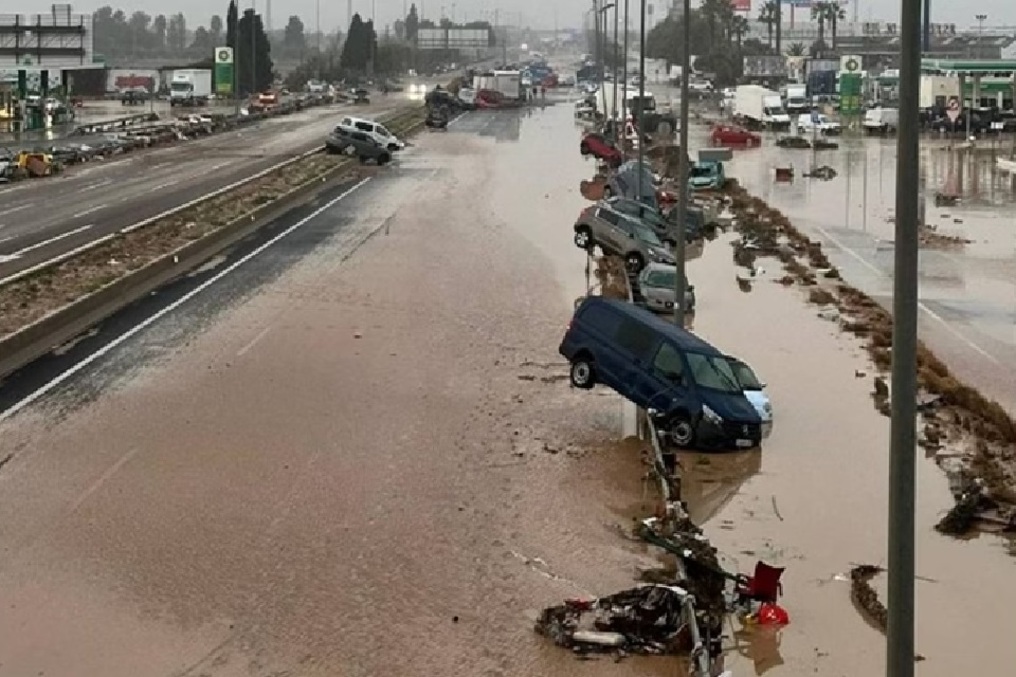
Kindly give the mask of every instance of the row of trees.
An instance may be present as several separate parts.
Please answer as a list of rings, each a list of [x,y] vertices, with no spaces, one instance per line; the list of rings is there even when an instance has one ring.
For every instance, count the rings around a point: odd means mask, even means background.
[[[159,14],[154,16],[142,11],[136,11],[128,15],[124,10],[105,5],[93,13],[94,48],[96,52],[109,58],[158,57],[170,59],[191,58],[202,58],[211,53],[214,48],[223,44],[226,21],[218,14],[212,16],[207,24],[190,31],[183,13],[168,15]],[[273,50],[285,58],[303,58],[309,49],[304,23],[296,15],[290,16],[284,29],[268,37]]]
[[[828,50],[824,39],[828,31],[835,51],[837,24],[846,18],[845,10],[836,0],[814,2],[811,9],[812,18],[818,23],[819,38],[809,49],[803,43],[794,43],[784,49],[778,27],[780,9],[776,0],[768,0],[762,4],[757,20],[766,26],[768,39],[765,43],[753,38],[747,38],[751,27],[750,20],[736,12],[730,0],[702,0],[700,7],[692,11],[689,18],[691,37],[690,54],[700,55],[696,67],[716,74],[717,79],[724,83],[732,83],[743,74],[743,56],[776,54],[824,56]],[[662,58],[671,63],[679,63],[683,50],[684,18],[672,15],[652,29],[646,38],[646,54],[652,58]]]

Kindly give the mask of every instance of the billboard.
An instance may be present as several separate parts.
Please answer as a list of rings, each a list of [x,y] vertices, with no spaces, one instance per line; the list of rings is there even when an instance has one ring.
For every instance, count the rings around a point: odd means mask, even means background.
[[[751,0],[731,0],[733,11],[738,12],[751,12]]]
[[[215,84],[215,91],[217,95],[224,96],[232,96],[235,79],[234,70],[234,55],[233,48],[226,46],[215,47],[214,54],[214,71],[213,75]]]
[[[419,28],[417,34],[417,47],[421,49],[482,49],[490,46],[490,31],[485,28],[474,29],[458,28]]]
[[[22,70],[26,71],[65,70],[95,67],[93,47],[92,18],[90,14],[70,14],[70,5],[52,5],[52,11],[44,14],[0,14],[0,70]]]
[[[125,69],[112,69],[107,71],[106,92],[121,92],[129,90],[144,90],[150,92],[156,91],[159,80],[159,71],[151,69],[141,69],[137,70]]]
[[[786,57],[778,55],[754,55],[743,57],[743,75],[748,78],[755,77],[773,78],[776,77],[781,78],[789,76],[788,66]]]

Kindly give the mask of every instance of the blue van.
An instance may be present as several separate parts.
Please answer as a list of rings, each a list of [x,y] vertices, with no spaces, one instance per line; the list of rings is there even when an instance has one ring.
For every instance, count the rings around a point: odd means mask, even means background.
[[[704,340],[666,321],[649,311],[623,301],[591,295],[580,303],[558,350],[570,363],[570,380],[574,387],[588,389],[601,382],[645,410],[655,409],[661,416],[673,444],[681,449],[694,446],[750,448],[760,445],[762,421],[756,409],[747,398],[727,356]]]

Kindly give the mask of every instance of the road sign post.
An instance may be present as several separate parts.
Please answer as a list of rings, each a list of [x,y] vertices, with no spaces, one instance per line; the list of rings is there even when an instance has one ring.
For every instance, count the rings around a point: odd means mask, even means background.
[[[235,77],[234,54],[233,48],[227,46],[215,47],[214,70],[215,91],[217,96],[228,97],[233,95],[235,91]]]

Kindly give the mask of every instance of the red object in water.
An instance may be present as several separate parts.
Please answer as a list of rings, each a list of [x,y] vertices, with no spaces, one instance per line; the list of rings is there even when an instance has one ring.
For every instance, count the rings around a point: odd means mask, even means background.
[[[710,136],[713,146],[736,146],[757,147],[761,145],[761,138],[760,136],[741,127],[732,125],[718,124],[713,129]]]
[[[662,190],[657,190],[657,198],[658,202],[665,206],[674,204],[678,201],[678,196],[671,192],[667,191],[660,189]]]
[[[737,586],[736,593],[739,598],[767,604],[774,604],[782,590],[780,579],[786,568],[781,567],[774,567],[757,560],[753,576],[745,578],[742,583]]]
[[[757,623],[761,625],[776,626],[788,625],[790,621],[788,612],[780,606],[774,603],[767,603],[762,604],[757,614]]]
[[[611,167],[619,167],[624,161],[624,153],[619,149],[609,140],[601,134],[595,133],[587,133],[580,142],[580,153],[583,155],[591,155],[598,159],[608,163]]]

